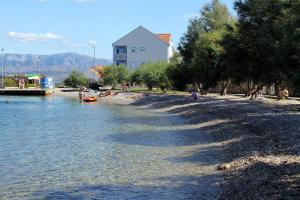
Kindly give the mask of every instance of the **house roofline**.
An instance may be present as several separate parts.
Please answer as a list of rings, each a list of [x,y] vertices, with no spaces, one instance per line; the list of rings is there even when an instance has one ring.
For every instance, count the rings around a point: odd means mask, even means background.
[[[139,26],[122,37],[113,43],[112,42],[112,46],[115,46],[115,44],[130,34],[140,28],[141,28],[153,35],[158,39],[164,44],[168,46],[171,45],[167,43],[163,40],[157,35],[154,33],[150,31],[144,27],[140,25],[141,26]]]

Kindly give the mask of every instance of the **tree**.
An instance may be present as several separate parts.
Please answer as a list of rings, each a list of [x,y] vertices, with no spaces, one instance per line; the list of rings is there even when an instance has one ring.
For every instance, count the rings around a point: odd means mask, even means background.
[[[286,26],[287,27],[283,30],[287,32],[288,37],[284,38],[288,41],[286,46],[289,47],[289,52],[288,63],[290,67],[289,72],[288,78],[292,85],[296,94],[299,96],[300,94],[300,2],[299,0],[296,0],[292,1],[287,1],[285,4],[287,9],[284,11],[286,22],[285,21]]]
[[[179,68],[175,68],[178,70],[185,73],[179,73],[182,75],[181,77],[177,76],[178,80],[177,82],[182,81],[186,83],[194,83],[194,81],[192,77],[193,76],[193,72],[191,67],[192,61],[196,46],[196,42],[199,38],[199,34],[204,31],[199,18],[195,16],[195,18],[190,19],[187,29],[186,33],[181,37],[178,48],[179,54],[180,54],[182,58],[181,63],[176,67],[181,67]],[[173,67],[175,67],[174,64]]]
[[[247,75],[256,86],[259,84],[271,84],[275,82],[278,99],[281,99],[281,91],[283,83],[289,81],[289,74],[297,68],[297,59],[294,59],[297,51],[294,40],[296,31],[299,27],[299,23],[295,21],[297,14],[299,17],[299,1],[283,0],[272,0],[268,1],[252,0],[239,0],[235,2],[235,8],[238,13],[238,32],[242,40],[239,41],[245,56],[245,60],[238,71],[245,72],[242,68],[247,68],[249,73]],[[240,75],[244,77],[245,73]]]
[[[67,86],[71,87],[76,88],[83,86],[88,86],[88,81],[84,74],[80,72],[76,71],[72,71],[68,77],[64,80],[64,84]]]
[[[196,82],[200,90],[201,94],[205,94],[208,89],[215,86],[220,78],[218,76],[220,71],[219,69],[221,65],[220,59],[223,49],[220,43],[224,35],[226,30],[225,28],[227,24],[232,23],[233,19],[230,14],[226,6],[222,4],[217,0],[213,0],[210,4],[205,5],[200,12],[200,16],[199,20],[202,31],[198,33],[198,38],[195,44],[194,48],[194,52],[192,58],[191,69],[193,76],[194,82]]]
[[[118,65],[112,65],[104,68],[103,75],[103,79],[102,79],[104,84],[107,85],[112,85],[113,90],[117,84],[121,84],[122,82],[130,80],[129,79],[129,72],[128,68],[124,65],[116,66]]]
[[[140,66],[135,73],[135,79],[138,80],[143,83],[147,86],[149,90],[151,90],[155,87],[159,87],[160,89],[164,91],[170,87],[170,82],[167,75],[166,70],[167,72],[168,63],[166,62],[158,62],[154,63],[148,63],[141,65]]]
[[[133,70],[130,72],[129,79],[131,85],[137,84],[139,85],[143,83],[141,74],[140,70],[136,70],[138,69],[134,70]]]
[[[190,73],[187,70],[187,68],[183,67],[181,55],[179,53],[175,52],[173,56],[170,60],[170,61],[166,70],[166,72],[171,84],[174,88],[175,89],[180,90],[182,91],[186,89],[186,85],[189,83],[187,75]]]
[[[227,25],[225,33],[220,43],[223,49],[220,60],[220,66],[217,73],[222,86],[221,95],[226,95],[226,89],[230,81],[240,86],[245,82],[249,82],[252,78],[248,76],[251,75],[251,68],[247,67],[245,60],[247,63],[245,50],[247,50],[242,44],[242,40],[238,32],[238,28],[236,23],[232,23],[234,24]],[[248,95],[250,88],[250,84],[248,89],[247,89],[246,93],[248,97]]]

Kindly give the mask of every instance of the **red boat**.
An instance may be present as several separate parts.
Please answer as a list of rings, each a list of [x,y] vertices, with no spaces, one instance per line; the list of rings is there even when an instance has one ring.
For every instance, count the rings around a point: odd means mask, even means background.
[[[90,97],[85,97],[82,99],[86,102],[93,102],[97,101],[97,98],[92,96]]]

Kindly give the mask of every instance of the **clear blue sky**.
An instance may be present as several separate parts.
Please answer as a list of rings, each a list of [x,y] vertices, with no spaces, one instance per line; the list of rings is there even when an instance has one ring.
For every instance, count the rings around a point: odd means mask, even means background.
[[[0,38],[0,48],[5,48],[6,52],[15,53],[50,54],[65,52],[75,52],[83,54],[92,55],[92,49],[88,41],[96,41],[96,57],[112,59],[112,49],[111,44],[122,36],[138,26],[141,25],[155,33],[172,33],[174,45],[177,45],[179,39],[185,31],[188,23],[188,18],[196,14],[204,4],[209,2],[209,0],[8,0],[6,1],[0,1],[0,17],[1,21]],[[234,0],[221,0],[233,12],[233,4]]]

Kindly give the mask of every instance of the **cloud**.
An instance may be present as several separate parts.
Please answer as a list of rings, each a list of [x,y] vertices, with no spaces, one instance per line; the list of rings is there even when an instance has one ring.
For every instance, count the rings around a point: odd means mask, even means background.
[[[64,38],[63,36],[52,33],[47,33],[43,34],[37,33],[29,33],[17,32],[11,31],[8,33],[8,37],[14,39],[27,43],[34,42],[38,41],[41,42],[52,40],[57,40],[61,41],[65,39]]]
[[[189,20],[195,18],[199,18],[200,17],[200,13],[191,13],[187,14],[183,16],[185,18],[183,19]]]
[[[91,46],[90,41],[88,42],[74,42],[70,40],[65,40],[67,41],[63,41],[63,43],[58,44],[51,46],[51,48],[56,49],[75,49],[90,48]]]
[[[43,34],[39,33],[27,33],[10,31],[7,35],[9,38],[17,40],[25,43],[40,42],[53,41],[53,42],[49,44],[52,44],[51,48],[56,49],[66,49],[64,48],[73,49],[90,48],[90,47],[95,45],[96,43],[95,41],[91,40],[87,42],[75,42],[67,38],[57,34],[51,33],[47,33]]]

